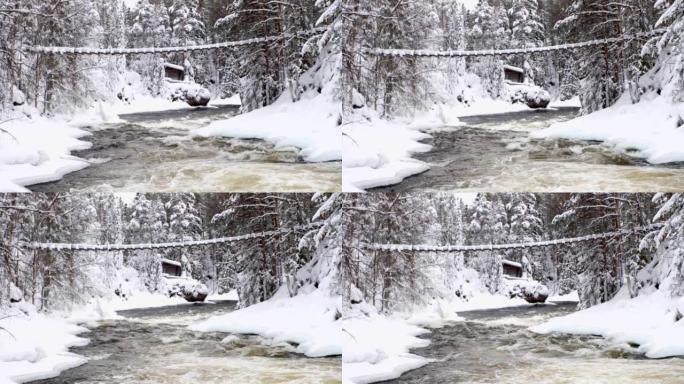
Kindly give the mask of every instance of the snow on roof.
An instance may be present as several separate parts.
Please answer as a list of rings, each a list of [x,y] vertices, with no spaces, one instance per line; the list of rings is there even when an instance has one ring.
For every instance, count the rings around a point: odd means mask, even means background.
[[[163,64],[165,68],[170,68],[182,71],[183,71],[186,69],[182,66],[170,63],[165,63]]]
[[[524,73],[524,70],[521,68],[509,65],[504,65],[503,68],[512,71],[522,73]]]
[[[516,267],[521,268],[522,268],[522,264],[520,263],[508,260],[504,260],[503,259],[502,264]]]
[[[164,258],[161,259],[162,263],[174,265],[180,267],[181,267],[181,263],[176,261]]]

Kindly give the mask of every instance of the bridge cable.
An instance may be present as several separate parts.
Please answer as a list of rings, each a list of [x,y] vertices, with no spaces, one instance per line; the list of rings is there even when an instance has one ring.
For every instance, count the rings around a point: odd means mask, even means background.
[[[329,28],[325,26],[297,32],[236,41],[187,46],[171,47],[128,48],[113,48],[105,49],[85,47],[38,46],[24,46],[23,50],[33,53],[40,53],[66,55],[120,55],[168,53],[186,52],[221,49],[260,44],[297,37],[307,37],[322,34]]]
[[[533,242],[501,244],[469,245],[445,245],[441,246],[429,245],[386,244],[376,243],[367,243],[361,244],[361,248],[368,250],[385,251],[410,252],[455,252],[520,249],[544,247],[574,243],[594,241],[607,238],[634,235],[640,232],[654,230],[664,226],[659,223],[646,226],[616,231],[589,235],[585,236]]]
[[[134,250],[157,249],[182,248],[220,244],[232,243],[273,236],[283,234],[289,234],[295,232],[305,231],[318,228],[324,225],[322,221],[297,226],[275,230],[247,234],[243,235],[211,239],[160,243],[136,244],[79,244],[57,243],[23,242],[19,245],[27,249],[40,250],[60,250],[83,251],[113,251]]]
[[[600,45],[605,45],[638,38],[648,38],[658,36],[665,33],[666,29],[657,29],[652,31],[618,37],[592,40],[578,43],[571,43],[558,45],[513,49],[491,50],[475,50],[471,51],[461,50],[424,50],[402,49],[364,48],[360,49],[364,53],[377,56],[397,56],[402,57],[406,56],[423,57],[475,57],[515,55],[545,52],[568,50],[590,47]]]

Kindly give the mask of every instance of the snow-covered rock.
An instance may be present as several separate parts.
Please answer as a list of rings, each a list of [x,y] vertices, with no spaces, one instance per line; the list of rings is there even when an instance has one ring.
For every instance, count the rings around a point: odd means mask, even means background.
[[[12,89],[12,102],[14,106],[19,106],[24,105],[26,101],[26,97],[24,93],[15,86],[13,84]]]
[[[536,281],[524,279],[503,279],[502,290],[511,298],[519,297],[524,299],[529,303],[544,303],[549,296],[549,289],[544,285]]]
[[[18,287],[12,283],[10,283],[9,288],[9,299],[11,303],[17,303],[23,300],[23,295],[21,291]]]
[[[509,84],[507,87],[507,91],[508,97],[511,103],[522,103],[533,109],[542,109],[548,107],[551,101],[551,97],[550,93],[537,86],[527,84],[513,85]]]
[[[169,297],[176,297],[174,296],[182,297],[189,302],[202,302],[205,300],[209,293],[207,286],[194,279],[184,278],[180,278],[174,279],[170,278],[166,278],[167,290]]]
[[[173,101],[184,101],[189,105],[194,107],[207,106],[211,98],[210,91],[197,84],[185,82],[176,83],[168,82],[167,85],[170,90],[170,99]]]

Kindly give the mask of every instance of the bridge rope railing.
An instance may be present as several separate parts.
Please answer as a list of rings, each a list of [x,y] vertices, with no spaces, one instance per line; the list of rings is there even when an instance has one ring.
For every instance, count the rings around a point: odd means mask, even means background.
[[[497,244],[471,245],[422,245],[400,244],[367,243],[361,244],[361,248],[366,250],[377,251],[414,252],[468,252],[536,248],[563,245],[574,243],[589,242],[608,238],[635,235],[647,231],[655,230],[663,227],[663,224],[652,224],[652,225],[596,234],[589,235],[578,237],[519,243]]]
[[[307,37],[322,34],[329,28],[326,25],[308,30],[291,33],[227,42],[186,46],[170,47],[129,48],[110,48],[106,49],[85,47],[42,46],[25,46],[23,50],[33,53],[58,54],[61,55],[136,55],[166,53],[172,53],[187,52],[222,49],[261,44],[298,37]]]
[[[511,49],[489,50],[426,50],[404,49],[364,48],[360,49],[364,53],[377,56],[420,57],[473,57],[500,56],[519,55],[557,51],[579,49],[596,46],[606,45],[639,38],[648,38],[658,36],[665,33],[666,29],[657,29],[652,31],[618,37],[599,39],[576,43],[571,43],[549,46],[534,47]]]
[[[147,250],[177,248],[184,248],[241,242],[256,239],[311,230],[318,228],[324,225],[324,221],[320,221],[302,225],[296,226],[269,231],[259,232],[235,236],[210,239],[174,242],[138,244],[86,244],[52,243],[28,242],[19,243],[22,247],[33,250],[82,251],[102,251],[106,252],[132,250]]]

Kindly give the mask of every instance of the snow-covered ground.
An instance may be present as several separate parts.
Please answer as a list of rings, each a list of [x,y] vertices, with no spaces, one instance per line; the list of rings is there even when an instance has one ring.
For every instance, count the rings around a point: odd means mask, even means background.
[[[396,378],[408,371],[422,367],[430,362],[427,358],[410,353],[410,349],[425,347],[430,344],[429,339],[417,337],[429,333],[429,328],[438,328],[463,319],[457,313],[464,311],[510,307],[530,304],[519,298],[512,298],[481,292],[476,294],[468,300],[438,300],[429,305],[406,312],[396,313],[390,316],[382,316],[373,308],[364,303],[356,305],[352,313],[347,316],[343,322],[344,339],[343,368],[343,382],[351,384],[372,383]]]
[[[290,95],[286,93],[273,104],[226,120],[214,122],[208,126],[195,131],[196,135],[201,137],[218,136],[241,138],[257,138],[271,142],[278,148],[300,148],[300,157],[309,162],[320,162],[337,161],[342,159],[341,138],[341,132],[338,126],[341,112],[341,104],[325,94],[319,94],[314,91],[309,91],[303,95],[301,100],[293,103],[290,99]]]
[[[282,287],[271,299],[224,315],[216,316],[191,326],[191,330],[206,332],[221,332],[237,334],[257,334],[277,342],[284,342],[298,344],[296,351],[310,357],[317,357],[341,355],[342,351],[341,335],[339,315],[340,298],[326,293],[321,289],[314,289],[309,292],[301,292],[293,297],[289,297],[286,287]]]
[[[643,157],[649,162],[655,164],[684,161],[684,129],[680,126],[684,120],[684,103],[673,103],[668,101],[666,97],[652,95],[643,97],[642,101],[636,104],[631,104],[629,96],[625,95],[614,106],[565,122],[556,124],[547,129],[532,133],[532,137],[539,138],[563,138],[602,141],[619,152],[626,152],[633,156]]]
[[[90,148],[90,143],[80,140],[89,134],[82,130],[70,126],[66,120],[60,117],[49,119],[39,116],[37,112],[27,107],[23,111],[0,117],[0,121],[6,121],[0,127],[0,192],[23,192],[27,191],[24,186],[32,184],[52,181],[60,179],[65,174],[79,170],[88,166],[88,162],[70,155],[70,151]]]
[[[405,178],[428,170],[429,166],[421,161],[411,158],[411,153],[430,151],[431,146],[418,142],[430,136],[407,124],[380,119],[373,111],[365,108],[363,117],[360,113],[355,116],[355,121],[344,126],[343,133],[343,191],[348,192],[355,192],[375,187],[399,183]]]
[[[648,358],[661,358],[680,355],[684,354],[684,297],[669,297],[659,290],[653,290],[645,292],[634,298],[629,298],[627,290],[623,289],[610,301],[569,315],[553,319],[543,324],[529,328],[534,332],[543,333],[555,332],[588,335],[601,335],[609,341],[628,349],[636,348],[637,352],[645,354]]]

